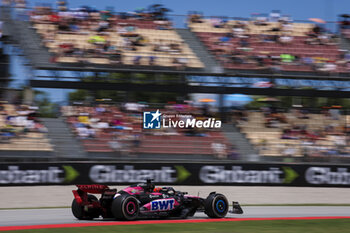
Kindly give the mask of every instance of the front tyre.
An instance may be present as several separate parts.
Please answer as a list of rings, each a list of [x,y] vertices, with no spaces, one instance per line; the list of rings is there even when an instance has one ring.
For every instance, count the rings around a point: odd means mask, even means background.
[[[112,207],[112,212],[114,217],[119,220],[127,220],[129,221],[134,220],[138,217],[140,208],[139,209],[139,204],[137,199],[134,197],[128,194],[123,194],[119,196],[118,196],[113,200]]]
[[[214,194],[210,194],[205,200],[204,206],[205,210],[205,214],[206,213],[208,217],[213,218],[224,218],[228,212],[229,206],[228,202],[225,196],[221,194],[217,194],[213,193]]]

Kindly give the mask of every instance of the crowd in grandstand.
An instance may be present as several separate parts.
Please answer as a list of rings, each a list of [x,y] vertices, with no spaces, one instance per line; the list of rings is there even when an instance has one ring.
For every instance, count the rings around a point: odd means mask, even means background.
[[[120,65],[131,65],[164,66],[178,69],[193,68],[203,68],[203,64],[182,39],[173,29],[172,22],[166,17],[168,9],[159,4],[152,5],[147,8],[140,8],[130,12],[115,13],[111,10],[99,10],[86,6],[78,8],[69,8],[66,1],[57,1],[57,9],[46,6],[38,6],[30,11],[30,20],[42,38],[43,43],[54,55],[51,61],[62,62],[75,62]],[[278,11],[272,11],[269,16],[256,14],[249,19],[239,20],[231,20],[227,17],[215,17],[207,18],[196,12],[189,13],[188,26],[227,69],[267,70],[271,72],[291,71],[328,73],[333,74],[350,71],[350,52],[339,48],[339,37],[324,26],[325,21],[318,19],[310,19],[314,23],[295,23],[290,16],[283,15]],[[344,14],[339,26],[344,37],[349,38],[349,15]],[[15,8],[26,8],[26,0],[13,1],[5,0],[4,5],[15,2]]]
[[[293,108],[286,112],[272,107],[264,107],[258,112],[245,111],[234,114],[234,118],[241,130],[258,150],[262,155],[273,156],[296,156],[308,158],[313,157],[317,157],[348,156],[350,151],[348,147],[349,143],[349,127],[347,123],[348,115],[342,115],[338,105],[332,108],[324,109],[318,113],[309,112],[308,109]]]
[[[203,64],[182,39],[173,29],[172,23],[166,16],[168,9],[159,4],[154,4],[147,8],[139,8],[132,12],[115,13],[111,10],[99,10],[86,6],[78,8],[68,8],[66,1],[58,1],[57,9],[46,6],[37,6],[30,13],[30,20],[42,38],[42,43],[54,54],[52,62],[74,62],[119,65],[130,65],[165,66],[169,68],[184,69],[189,68],[203,68]],[[284,16],[278,11],[274,11],[268,16],[254,15],[251,19],[237,20],[230,20],[224,17],[220,18],[216,17],[207,18],[196,12],[189,14],[188,26],[208,48],[226,69],[266,70],[277,73],[283,71],[316,72],[330,74],[349,72],[350,68],[350,52],[339,48],[339,37],[326,28],[323,20],[313,19],[314,23],[295,23],[290,16]],[[349,37],[348,20],[348,15],[344,15],[344,20],[340,22],[341,32],[345,37]],[[15,2],[18,8],[25,7],[25,1],[19,0]]]
[[[2,125],[0,134],[2,139],[7,138],[15,137],[27,132],[37,132],[46,133],[47,131],[46,127],[42,125],[36,117],[36,113],[37,107],[23,106],[7,106],[3,104],[0,107],[0,112]]]
[[[195,56],[176,33],[173,29],[172,24],[165,16],[167,9],[158,5],[153,5],[146,9],[139,9],[131,13],[123,13],[115,14],[110,11],[100,11],[87,7],[71,9],[61,7],[56,11],[49,7],[37,7],[30,13],[30,20],[42,37],[43,44],[56,54],[53,61],[63,61],[58,58],[65,57],[74,57],[76,62],[83,62],[92,61],[86,58],[107,58],[107,61],[101,60],[92,60],[98,63],[145,65],[149,65],[153,66],[157,65],[174,67],[180,69],[187,67],[196,67],[201,66],[198,59],[193,60]]]
[[[73,131],[82,142],[85,148],[89,152],[118,152],[131,155],[138,153],[169,154],[195,154],[214,155],[219,158],[226,158],[237,159],[238,155],[234,147],[231,146],[220,130],[187,127],[183,129],[167,128],[163,128],[155,130],[148,130],[142,129],[142,112],[147,111],[149,107],[144,104],[130,102],[120,106],[100,105],[95,107],[79,106],[66,106],[62,108],[62,112],[71,126]],[[208,106],[196,107],[190,104],[175,104],[169,103],[159,110],[163,113],[162,114],[174,116],[173,121],[177,120],[181,118],[178,114],[188,114],[197,119],[206,119],[212,116],[213,113],[208,110]]]
[[[340,30],[342,34],[346,39],[350,40],[350,15],[348,14],[343,14],[341,15],[342,19],[339,23],[340,25]]]
[[[72,9],[68,8],[65,1],[59,1],[57,9],[46,6],[38,6],[29,11],[29,20],[40,36],[43,44],[53,54],[52,62],[76,62],[117,65],[158,66],[180,69],[204,67],[200,60],[173,28],[172,22],[166,17],[167,9],[157,3],[146,9],[142,8],[126,13],[115,13],[111,10],[97,10],[88,6]],[[188,27],[226,69],[267,70],[276,73],[283,71],[292,71],[334,74],[350,71],[350,52],[339,48],[339,35],[350,40],[350,15],[344,15],[339,25],[341,34],[336,34],[326,29],[322,20],[313,19],[314,23],[304,23],[294,22],[291,18],[274,11],[268,16],[254,16],[249,19],[232,20],[224,17],[215,17],[207,18],[196,12],[188,15]],[[96,106],[68,106],[63,108],[62,112],[74,133],[80,140],[87,152],[117,152],[130,155],[141,153],[156,154],[191,154],[214,155],[218,158],[239,158],[237,151],[227,140],[222,131],[190,128],[181,129],[165,128],[158,130],[142,130],[141,113],[149,108],[146,104],[127,103],[119,106],[100,105]],[[261,155],[272,156],[297,156],[301,157],[330,156],[347,156],[350,152],[348,146],[349,128],[346,123],[349,116],[339,114],[340,109],[332,108],[314,114],[304,109],[293,109],[289,111],[279,111],[271,107],[266,107],[258,111],[239,111],[234,114],[235,122]],[[35,118],[35,109],[27,106],[13,106],[5,105],[0,106],[1,123],[0,138],[3,143],[10,140],[25,137],[30,133],[45,134],[48,129]],[[194,118],[205,119],[212,116],[207,107],[197,107],[190,104],[167,104],[160,110],[165,114],[190,113]],[[26,9],[26,0],[16,0],[14,5],[18,9]],[[274,83],[264,83],[265,87],[273,87]],[[4,0],[5,6],[13,1]]]
[[[222,18],[204,18],[199,14],[193,14],[189,16],[189,26],[198,36],[208,48],[225,67],[231,69],[260,69],[269,70],[273,72],[288,71],[305,71],[333,73],[340,72],[348,72],[350,68],[350,55],[348,51],[339,49],[338,45],[339,41],[338,36],[328,30],[319,23],[313,24],[308,24],[294,23],[290,18],[275,13],[273,17],[255,17],[248,21],[236,20],[229,20]]]
[[[142,129],[142,112],[150,110],[148,104],[131,102],[116,106],[112,105],[101,104],[94,107],[77,105],[62,107],[62,113],[73,132],[80,141],[86,151],[93,153],[111,153],[116,155],[129,156],[140,154],[177,154],[210,155],[220,159],[244,159],[220,129],[195,129],[190,127],[182,129],[164,128],[157,130],[148,130]],[[295,107],[287,111],[272,106],[262,107],[259,111],[253,110],[235,110],[232,115],[233,123],[239,127],[241,131],[262,156],[279,156],[313,158],[347,157],[350,152],[348,145],[350,128],[348,124],[349,116],[341,114],[343,110],[338,106],[324,108],[321,112],[310,111],[306,108]],[[32,148],[38,150],[52,150],[50,144],[45,135],[49,131],[37,118],[37,108],[23,105],[12,105],[4,103],[0,107],[1,125],[0,136],[1,142],[0,149],[23,150]],[[200,107],[189,104],[181,104],[169,103],[160,109],[163,115],[190,114],[197,119],[206,119],[216,114],[208,110],[208,106],[204,105]]]
[[[231,145],[228,140],[220,130],[197,129],[189,128],[184,129],[164,128],[157,130],[148,130],[142,129],[142,120],[141,113],[148,110],[148,105],[135,103],[127,103],[118,107],[106,105],[101,105],[94,107],[72,106],[64,107],[62,111],[73,131],[81,141],[88,152],[117,152],[130,155],[141,153],[163,154],[167,153],[176,154],[211,154],[218,158],[226,158],[235,159],[242,158],[237,152],[235,146]],[[349,155],[348,142],[349,128],[347,124],[348,115],[342,115],[339,108],[324,109],[319,113],[309,112],[307,108],[293,108],[287,111],[278,109],[274,107],[263,107],[260,111],[244,110],[233,111],[233,123],[237,125],[261,155],[268,156],[281,156],[310,158],[319,157],[343,157]],[[205,118],[213,115],[206,107],[195,107],[189,104],[167,104],[161,110],[162,114],[171,115],[190,112],[196,118]]]
[[[30,106],[24,105],[13,105],[6,103],[0,103],[0,150],[20,150],[24,151],[29,150],[52,150],[51,146],[49,142],[46,137],[48,130],[41,122],[38,118],[37,113],[38,108]]]

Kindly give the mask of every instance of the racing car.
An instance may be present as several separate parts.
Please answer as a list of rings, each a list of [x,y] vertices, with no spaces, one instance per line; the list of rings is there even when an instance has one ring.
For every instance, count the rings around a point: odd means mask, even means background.
[[[147,180],[145,183],[135,184],[117,192],[117,189],[111,189],[106,185],[95,184],[91,185],[76,185],[78,189],[73,191],[74,199],[71,206],[73,215],[80,220],[90,220],[101,216],[104,218],[113,218],[119,220],[134,220],[142,218],[185,218],[193,216],[197,212],[204,212],[209,218],[224,218],[229,211],[229,203],[226,197],[222,194],[212,192],[205,198],[190,195],[186,192],[177,191],[172,187],[155,187],[155,185],[151,180]],[[241,214],[244,212],[238,202],[233,202],[230,213]],[[99,199],[93,194],[102,194]]]

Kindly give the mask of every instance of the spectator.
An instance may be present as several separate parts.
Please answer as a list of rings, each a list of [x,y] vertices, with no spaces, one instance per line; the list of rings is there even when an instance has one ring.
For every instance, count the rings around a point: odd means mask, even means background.
[[[120,50],[116,50],[110,53],[110,55],[111,63],[114,64],[122,64],[122,54]]]
[[[239,159],[239,154],[234,146],[231,146],[230,151],[228,153],[228,158],[231,159],[235,160]]]
[[[282,62],[289,63],[293,62],[295,58],[293,55],[289,54],[281,54],[280,57]]]
[[[149,65],[154,66],[152,65],[156,65],[155,64],[156,57],[154,56],[150,56],[149,59]]]
[[[244,37],[245,33],[246,33],[245,29],[244,24],[239,23],[235,25],[234,25],[232,29],[232,33],[233,37],[241,38]]]
[[[189,19],[190,23],[203,23],[203,20],[201,14],[197,13],[199,12],[194,12],[194,13],[189,15]]]
[[[140,56],[135,56],[133,60],[133,64],[136,65],[140,65],[141,63],[140,64],[142,57]]]
[[[289,23],[285,21],[283,21],[282,24],[282,31],[289,34],[290,33],[293,31],[293,24]]]
[[[280,36],[278,41],[282,44],[287,45],[285,44],[289,44],[293,41],[293,37],[288,35],[282,35],[281,38]]]
[[[247,38],[241,38],[240,41],[240,46],[243,48],[248,48],[249,47],[249,43]]]
[[[330,62],[325,63],[318,69],[319,71],[328,72],[333,72],[337,69],[337,65],[333,62],[329,61]]]
[[[227,158],[226,145],[217,141],[218,142],[213,142],[211,145],[211,147],[215,156],[220,159],[225,159]]]
[[[4,22],[0,21],[0,40],[1,40],[3,32],[2,34],[2,31],[3,23]]]
[[[97,32],[101,33],[102,32],[106,31],[109,27],[109,22],[107,21],[100,21],[98,24]]]
[[[210,21],[213,27],[216,28],[221,28],[225,27],[226,23],[226,21],[222,19],[216,18],[212,18]]]

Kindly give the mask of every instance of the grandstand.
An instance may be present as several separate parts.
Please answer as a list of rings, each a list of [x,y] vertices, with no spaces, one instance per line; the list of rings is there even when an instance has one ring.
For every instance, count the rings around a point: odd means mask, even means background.
[[[175,68],[187,67],[192,68],[202,68],[203,64],[199,60],[192,51],[171,26],[171,22],[164,20],[155,20],[139,18],[140,17],[124,19],[119,16],[110,15],[106,20],[99,19],[106,16],[102,14],[96,13],[90,16],[81,17],[83,10],[72,14],[57,14],[49,9],[43,8],[39,8],[32,12],[31,21],[34,27],[43,39],[43,44],[48,48],[51,53],[55,54],[54,62],[69,63],[85,62],[94,64],[98,64],[159,66],[163,66],[170,69]],[[91,26],[86,26],[93,23],[96,18],[101,20],[99,24]],[[69,24],[71,28],[64,27],[64,23]]]
[[[189,22],[189,27],[200,39],[222,64],[226,69],[259,70],[270,70],[274,72],[285,71],[310,72],[347,73],[346,62],[341,63],[341,52],[335,35],[328,33],[320,32],[320,27],[316,25],[308,23],[294,23],[285,21],[277,22],[245,21],[232,20],[227,22],[219,19],[205,19]]]
[[[9,159],[12,157],[20,157],[23,159],[27,158],[31,159],[37,157],[51,157],[54,148],[47,136],[47,129],[40,121],[37,117],[36,108],[28,106],[20,106],[5,103],[1,104],[0,127],[1,128],[0,133],[0,154],[2,158]]]
[[[321,158],[338,157],[346,156],[349,152],[349,148],[346,138],[347,131],[349,126],[347,123],[349,119],[350,115],[341,115],[338,109],[325,110],[321,113],[310,113],[305,110],[296,108],[286,113],[266,110],[265,112],[247,112],[247,118],[243,121],[239,119],[238,124],[241,130],[259,152],[260,155],[265,156],[279,157],[283,156],[294,157],[301,157],[312,160],[316,160]]]
[[[282,19],[277,22],[271,22],[266,19],[239,19],[209,18],[198,15],[189,15],[187,28],[175,29],[173,23],[163,15],[151,13],[113,13],[106,11],[90,11],[86,8],[65,11],[44,6],[29,10],[29,22],[14,17],[10,7],[1,6],[1,18],[6,26],[9,42],[20,46],[34,72],[29,81],[32,87],[70,88],[75,89],[159,92],[196,93],[212,93],[221,94],[218,102],[220,113],[212,114],[223,119],[231,117],[231,112],[224,111],[223,94],[241,93],[253,95],[288,96],[316,96],[346,98],[350,96],[345,84],[349,79],[349,44],[342,41],[349,37],[348,28],[342,28],[342,34],[336,34],[326,30],[314,23],[303,23]],[[141,107],[136,111],[130,111],[124,107],[127,103],[95,106],[91,103],[84,105],[72,105],[63,107],[58,119],[43,119],[37,126],[48,131],[34,129],[26,132],[24,125],[6,124],[9,117],[18,118],[20,114],[13,105],[6,105],[2,129],[11,128],[11,135],[4,131],[4,141],[0,146],[0,151],[26,151],[44,152],[46,157],[57,159],[152,159],[157,158],[198,160],[235,159],[268,159],[280,161],[287,157],[302,160],[317,157],[342,159],[350,152],[346,140],[348,115],[340,115],[336,118],[319,111],[303,114],[298,110],[276,112],[272,109],[243,111],[244,119],[240,119],[233,125],[226,123],[221,130],[196,131],[192,129],[178,130],[141,130],[142,113],[147,107]],[[306,85],[299,88],[289,88],[278,84],[279,79],[340,81],[344,82],[330,88],[320,88]],[[181,99],[178,103],[197,118],[205,119],[209,117],[201,107],[184,103]],[[107,75],[100,78],[101,73],[125,72],[129,74],[127,80],[113,80]],[[180,113],[175,104],[163,104],[158,108],[164,113]],[[152,80],[137,80],[136,73],[157,74]],[[260,86],[250,80],[264,81],[269,86]],[[176,74],[174,80],[160,74]],[[65,76],[64,71],[71,71],[70,76]]]
[[[342,36],[346,39],[350,39],[350,29],[349,31],[350,27],[349,27],[350,25],[349,16],[348,14],[344,14],[339,16],[342,18],[339,23],[340,33],[341,31]]]
[[[171,155],[179,159],[188,156],[196,156],[201,159],[206,158],[212,158],[216,153],[214,145],[219,141],[227,150],[230,146],[230,144],[221,131],[208,130],[180,129],[142,130],[142,111],[148,111],[142,108],[137,111],[121,111],[119,107],[104,105],[94,107],[66,106],[61,110],[72,131],[79,140],[86,152],[91,155],[102,154],[112,156],[119,156],[124,154],[131,155],[140,155],[144,157],[148,155],[157,155],[161,156]],[[165,109],[159,109],[164,114],[173,114],[182,113],[182,111],[177,111],[170,105]],[[197,112],[197,117],[202,118],[206,116],[199,114],[199,110],[188,105],[182,108],[192,108],[185,110],[192,113]],[[227,158],[228,154],[225,152],[222,157]]]
[[[9,57],[8,55],[4,53],[3,48],[0,48],[0,71],[1,69],[0,76],[0,95],[3,100],[5,97],[5,91],[8,87],[9,82],[11,81],[9,71]],[[1,28],[0,31],[1,33]]]

